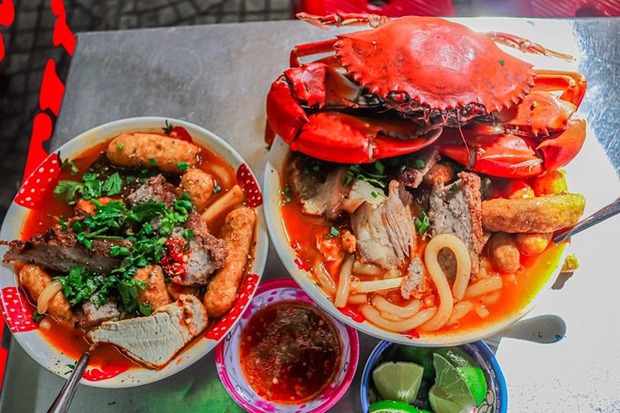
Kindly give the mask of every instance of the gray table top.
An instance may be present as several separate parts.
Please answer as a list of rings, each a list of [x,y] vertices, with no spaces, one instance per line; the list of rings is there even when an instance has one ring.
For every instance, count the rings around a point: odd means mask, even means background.
[[[261,182],[267,151],[263,138],[265,119],[264,102],[270,84],[287,65],[289,51],[294,45],[327,38],[333,35],[300,22],[261,22],[82,34],[78,35],[78,46],[72,62],[62,108],[51,145],[52,150],[84,131],[109,121],[135,116],[156,115],[183,119],[207,128],[231,143],[249,163]],[[601,157],[611,171],[620,172],[620,139],[615,135],[620,128],[618,93],[620,74],[616,69],[620,56],[620,47],[617,42],[620,31],[620,19],[551,20],[485,19],[461,19],[474,28],[499,30],[528,35],[538,42],[551,41],[557,49],[578,54],[578,70],[589,79],[589,90],[580,109],[607,157]],[[119,411],[210,411],[210,397],[227,397],[219,387],[212,353],[185,371],[155,384],[125,390],[105,390],[80,386],[70,411],[81,412],[96,408],[98,412]],[[536,408],[542,411],[620,411],[620,397],[615,389],[620,387],[618,380],[604,376],[593,383],[601,389],[591,401],[587,388],[580,392],[562,378],[533,375],[529,384],[522,378],[508,376],[511,411],[524,411]],[[11,345],[4,386],[0,400],[0,411],[20,412],[45,411],[65,381],[41,368],[25,354],[13,340]],[[360,362],[354,383],[333,411],[359,411],[359,385],[365,360],[378,340],[361,334]],[[271,248],[265,274],[266,279],[288,275]],[[613,172],[605,178],[612,181],[611,190],[618,192],[618,178]],[[608,338],[620,349],[620,337],[616,334]],[[606,268],[617,273],[617,264]],[[617,350],[612,359],[620,358]]]

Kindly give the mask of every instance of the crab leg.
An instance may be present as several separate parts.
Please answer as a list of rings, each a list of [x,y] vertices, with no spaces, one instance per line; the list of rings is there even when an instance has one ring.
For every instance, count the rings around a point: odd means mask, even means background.
[[[333,46],[337,39],[333,38],[335,39],[331,39],[304,44],[295,46],[291,52],[290,57],[290,67],[298,67],[302,65],[300,57],[316,54],[333,52],[334,50]]]
[[[525,38],[507,33],[501,32],[487,32],[486,35],[496,42],[519,50],[525,53],[538,54],[554,57],[569,61],[573,61],[574,57],[571,55],[555,51],[548,49],[537,43]]]
[[[374,28],[378,27],[387,23],[391,20],[389,17],[380,15],[360,13],[340,13],[321,16],[313,15],[301,12],[296,14],[297,18],[324,29],[328,26],[335,26],[368,25]]]

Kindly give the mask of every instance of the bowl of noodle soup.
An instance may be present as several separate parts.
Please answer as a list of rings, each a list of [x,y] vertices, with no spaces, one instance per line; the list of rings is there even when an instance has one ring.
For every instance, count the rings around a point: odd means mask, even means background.
[[[393,342],[426,346],[452,346],[475,341],[499,333],[527,314],[534,306],[539,293],[549,288],[555,279],[566,254],[566,244],[554,245],[546,234],[546,244],[535,254],[517,254],[518,269],[510,272],[498,270],[491,249],[501,247],[505,240],[503,235],[480,233],[479,260],[472,257],[471,248],[457,234],[441,233],[429,235],[442,218],[436,210],[431,221],[416,205],[411,212],[415,220],[415,239],[407,257],[395,264],[388,262],[387,269],[376,265],[376,261],[389,260],[381,249],[371,260],[360,258],[360,243],[372,238],[378,227],[368,220],[360,227],[351,213],[344,210],[336,217],[314,216],[304,212],[305,205],[300,200],[299,190],[291,188],[295,173],[291,166],[300,155],[292,151],[279,137],[271,148],[265,174],[265,214],[273,245],[290,274],[312,299],[337,319],[367,334]],[[374,187],[363,204],[375,210],[399,198],[397,185],[392,182],[383,189]],[[446,187],[447,193],[454,192],[455,185],[467,186],[474,173],[459,173],[454,184]],[[306,161],[302,174],[315,177],[321,174],[315,160]],[[446,250],[451,251],[450,267],[453,274],[446,275]],[[497,193],[493,197],[499,197],[505,180],[500,184],[494,181]],[[404,286],[409,282],[418,283],[412,289]],[[344,178],[343,184],[353,185],[351,194],[356,187]],[[417,273],[420,279],[412,280],[411,273]],[[388,239],[389,244],[397,244],[400,240]],[[528,181],[528,185],[536,187],[536,182]],[[455,206],[446,203],[445,208],[449,209]],[[384,217],[383,226],[389,226]],[[367,182],[359,185],[363,190]],[[514,185],[507,185],[514,192]]]

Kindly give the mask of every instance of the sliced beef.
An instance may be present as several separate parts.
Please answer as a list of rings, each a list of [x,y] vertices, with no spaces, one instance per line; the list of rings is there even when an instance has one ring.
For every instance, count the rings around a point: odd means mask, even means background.
[[[408,166],[394,178],[406,187],[416,188],[421,184],[424,177],[426,175],[433,165],[435,165],[440,158],[438,149],[435,145],[424,149],[416,153],[415,154],[416,159],[421,160],[424,165],[420,168],[416,168],[412,166]]]
[[[481,182],[477,174],[463,172],[458,174],[459,180],[449,185],[435,184],[431,191],[429,217],[431,224],[430,235],[435,236],[441,234],[453,234],[467,245],[471,256],[472,270],[474,274],[478,272],[480,256],[484,243],[481,214]],[[441,256],[439,260],[444,262],[446,268],[454,267],[454,254],[448,253]]]
[[[116,302],[114,300],[110,300],[99,306],[96,305],[94,296],[82,305],[81,312],[79,313],[77,322],[78,326],[87,330],[99,325],[104,322],[109,321],[115,321],[121,318],[121,313]]]
[[[192,231],[194,236],[190,241],[190,251],[186,265],[186,275],[183,277],[178,275],[173,277],[172,281],[180,285],[188,286],[195,285],[206,285],[208,281],[208,277],[216,270],[222,268],[225,264],[227,255],[229,251],[225,241],[217,238],[210,233],[206,224],[199,214],[191,212],[184,228]]]
[[[205,308],[200,301],[192,295],[182,295],[177,301],[161,307],[150,316],[146,317],[140,317],[118,321],[105,322],[99,327],[89,332],[88,336],[93,343],[105,342],[115,345],[128,356],[149,368],[158,369],[163,367],[191,340],[196,337],[206,328],[208,320]]]
[[[32,263],[40,265],[47,269],[67,273],[73,267],[82,266],[92,272],[107,274],[120,265],[121,258],[111,257],[109,251],[112,246],[119,246],[130,247],[131,243],[124,240],[93,239],[93,248],[89,250],[77,241],[76,233],[63,231],[57,226],[53,226],[43,233],[34,235],[27,241],[16,240],[8,242],[0,241],[0,244],[9,246],[9,250],[5,254],[3,259],[5,263],[11,262]]]
[[[346,168],[342,167],[333,170],[327,174],[323,181],[314,173],[305,173],[303,169],[303,158],[297,157],[291,163],[288,170],[290,175],[290,182],[293,190],[300,198],[302,205],[302,212],[309,215],[314,215],[318,216],[323,215],[328,219],[332,220],[338,218],[342,211],[345,200],[351,189],[350,185],[344,185],[344,177],[346,173]]]
[[[163,202],[167,207],[171,207],[176,198],[174,186],[166,181],[163,175],[157,175],[150,178],[143,184],[125,198],[132,205],[141,204],[151,200],[158,202]]]
[[[389,193],[385,201],[378,205],[373,205],[366,202],[359,207],[351,216],[351,223],[353,232],[357,240],[357,248],[363,260],[372,262],[387,269],[397,267],[409,256],[414,245],[414,222],[410,208],[411,197],[400,183],[392,180],[389,185]]]

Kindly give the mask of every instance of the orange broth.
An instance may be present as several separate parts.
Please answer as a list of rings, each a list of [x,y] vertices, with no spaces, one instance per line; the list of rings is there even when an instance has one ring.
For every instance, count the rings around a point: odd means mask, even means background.
[[[466,332],[478,329],[488,325],[497,323],[515,314],[526,307],[531,302],[547,281],[557,266],[564,250],[565,244],[551,244],[538,256],[522,257],[520,270],[514,274],[514,279],[508,275],[489,271],[489,276],[497,274],[502,275],[504,286],[500,289],[502,297],[493,304],[485,304],[490,314],[485,318],[480,318],[475,311],[471,311],[456,323],[442,328],[434,332],[424,332],[423,335],[440,335],[456,330]],[[299,260],[297,264],[300,269],[305,270],[320,289],[321,284],[312,271],[317,260],[323,261],[323,257],[316,247],[317,234],[321,236],[328,233],[332,226],[339,226],[321,217],[307,216],[302,213],[302,203],[294,196],[289,203],[281,203],[281,210],[284,223],[291,247],[296,251]],[[388,299],[398,305],[407,302],[401,297],[398,288],[387,292]],[[325,265],[325,269],[329,272],[336,285],[338,284],[338,274],[339,266],[333,266]],[[363,317],[360,312],[350,310],[359,307],[348,303],[343,311],[353,317]],[[427,242],[416,237],[416,256],[421,256]],[[417,336],[418,332],[414,329],[413,333]],[[483,259],[486,252],[486,247],[483,253]]]
[[[76,359],[91,346],[86,339],[83,329],[75,328],[56,322],[52,317],[47,316],[43,318],[51,325],[49,329],[39,328],[39,332],[43,335],[48,342],[68,357]],[[34,234],[43,232],[48,228],[56,223],[54,217],[62,216],[67,217],[73,215],[73,206],[55,198],[50,190],[44,203],[46,209],[30,209],[19,237],[23,240],[29,239]],[[221,175],[221,171],[225,171],[226,175],[217,181],[222,189],[220,195],[226,193],[236,182],[235,170],[220,157],[200,144],[193,142],[200,147],[197,167],[213,175],[214,179]],[[91,352],[89,366],[110,366],[132,368],[142,368],[139,364],[126,357],[112,345],[101,343]],[[111,139],[107,141],[96,145],[84,151],[72,160],[79,169],[78,174],[72,175],[68,172],[61,172],[59,180],[79,180],[91,164],[106,150]],[[225,214],[215,220],[210,232],[218,235],[224,223]],[[210,203],[219,197],[215,196],[210,199]],[[187,349],[193,343],[190,343],[183,348]],[[22,266],[16,266],[17,272]],[[168,138],[162,134],[163,139]],[[36,308],[36,302],[32,306]]]

